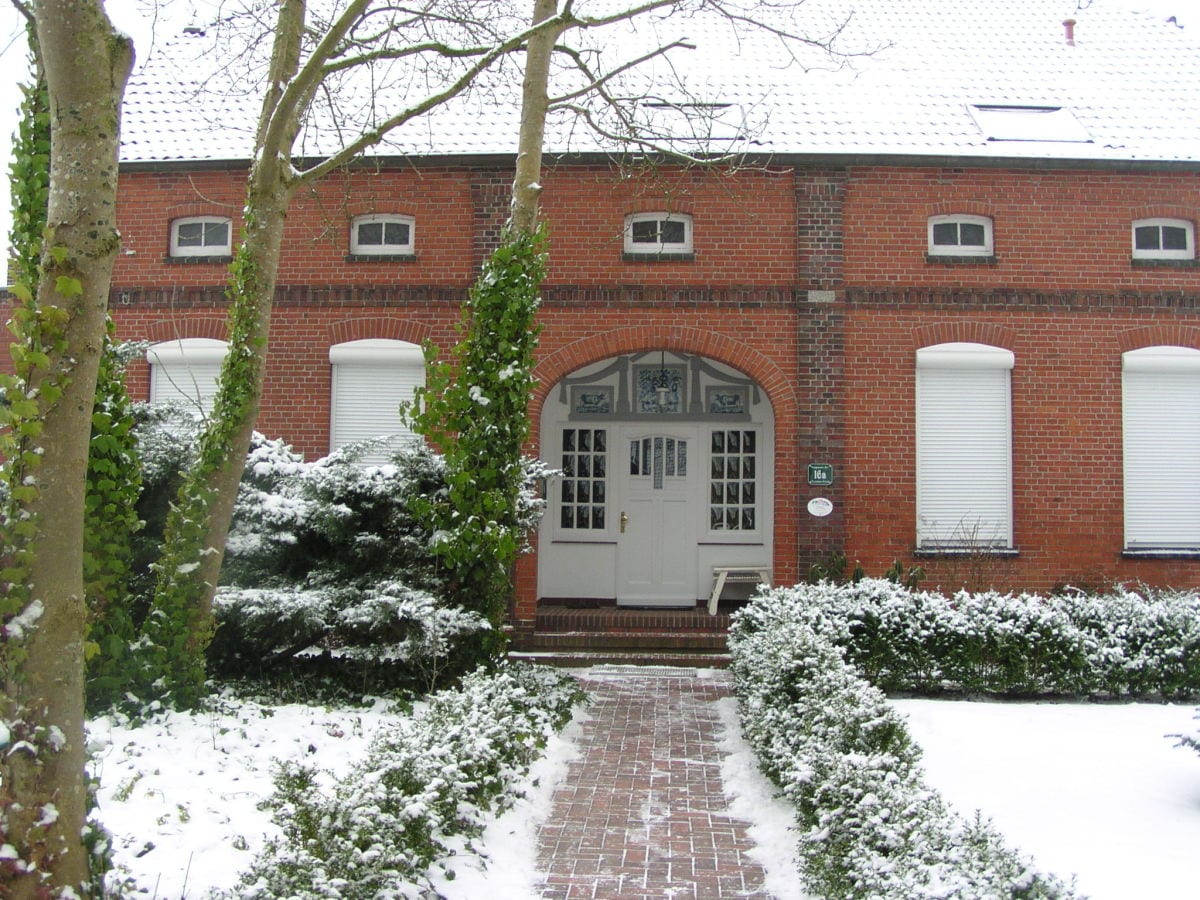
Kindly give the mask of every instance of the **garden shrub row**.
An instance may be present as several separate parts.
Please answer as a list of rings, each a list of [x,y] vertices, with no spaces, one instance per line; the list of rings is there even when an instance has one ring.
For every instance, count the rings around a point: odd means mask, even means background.
[[[961,592],[949,597],[937,592],[915,590],[884,579],[863,579],[853,583],[820,582],[779,590],[772,595],[793,608],[795,616],[845,651],[845,659],[882,690],[933,693],[949,690],[1022,696],[1054,695],[1184,700],[1200,696],[1200,595],[1119,588],[1100,596],[1074,592],[1051,596]]]
[[[271,806],[283,836],[268,843],[236,890],[225,897],[303,900],[336,897],[346,900],[434,896],[430,875],[436,866],[450,874],[448,859],[459,845],[479,835],[490,818],[512,805],[514,783],[526,773],[551,734],[565,725],[583,696],[577,682],[548,669],[513,664],[490,674],[479,671],[465,678],[460,689],[431,694],[425,707],[373,741],[365,760],[328,790],[316,769],[293,764],[281,768]]]
[[[813,628],[792,591],[781,590],[755,600],[735,616],[730,635],[732,669],[744,734],[765,772],[795,806],[801,827],[800,866],[809,891],[822,897],[885,900],[1016,898],[1070,898],[1075,892],[1055,876],[1035,870],[1030,861],[1008,848],[988,822],[963,820],[925,783],[919,751],[900,716],[889,706],[883,693],[863,679],[826,635]]]

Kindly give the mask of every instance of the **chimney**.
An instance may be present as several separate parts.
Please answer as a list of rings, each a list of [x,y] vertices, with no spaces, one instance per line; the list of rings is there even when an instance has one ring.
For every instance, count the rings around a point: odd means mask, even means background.
[[[1074,29],[1077,21],[1073,19],[1067,19],[1062,22],[1065,30],[1065,41],[1068,46],[1075,46],[1075,40]]]

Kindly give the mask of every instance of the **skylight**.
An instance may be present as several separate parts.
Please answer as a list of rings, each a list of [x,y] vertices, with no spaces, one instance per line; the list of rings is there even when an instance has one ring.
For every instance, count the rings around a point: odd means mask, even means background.
[[[1090,136],[1068,107],[989,105],[972,105],[967,107],[980,130],[989,141],[1078,142],[1091,142]]]

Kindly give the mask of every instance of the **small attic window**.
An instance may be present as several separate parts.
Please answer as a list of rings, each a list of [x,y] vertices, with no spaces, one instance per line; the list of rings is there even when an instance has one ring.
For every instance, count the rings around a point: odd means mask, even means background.
[[[375,214],[356,217],[352,222],[350,250],[351,254],[359,256],[407,256],[414,253],[414,228],[415,220],[411,216]]]
[[[171,224],[170,233],[170,258],[189,258],[197,261],[228,258],[231,253],[231,221],[228,217],[208,216],[175,219]]]
[[[1091,142],[1091,137],[1067,107],[988,105],[971,105],[968,109],[980,130],[989,141],[1072,142]]]
[[[981,216],[956,214],[930,217],[928,221],[928,244],[927,251],[930,256],[953,256],[990,257],[993,252],[993,231],[991,218]]]
[[[624,250],[626,255],[641,258],[651,256],[661,258],[674,258],[689,257],[693,250],[692,218],[688,215],[679,213],[653,212],[629,215],[626,219],[624,237]]]
[[[1165,218],[1153,218],[1134,221],[1132,227],[1132,259],[1177,260],[1191,260],[1195,258],[1194,226],[1190,221]]]

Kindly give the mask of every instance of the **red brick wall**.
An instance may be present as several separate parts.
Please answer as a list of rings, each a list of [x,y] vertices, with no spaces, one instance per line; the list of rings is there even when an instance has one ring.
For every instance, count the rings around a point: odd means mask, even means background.
[[[1130,263],[1131,221],[1157,215],[1195,220],[1200,212],[1200,174],[866,166],[741,172],[733,176],[677,171],[630,174],[601,166],[548,169],[544,205],[552,242],[538,371],[543,392],[571,369],[606,356],[661,347],[711,355],[760,379],[776,410],[776,578],[787,581],[824,553],[841,548],[876,574],[898,559],[914,563],[915,511],[913,372],[917,347],[948,340],[975,340],[1013,350],[1014,516],[1018,558],[1005,561],[921,560],[934,584],[982,583],[1047,588],[1061,581],[1118,578],[1200,585],[1200,563],[1122,559],[1120,351],[1155,343],[1200,344],[1200,268],[1137,268]],[[309,457],[328,451],[330,344],[358,338],[387,337],[452,345],[461,298],[505,220],[510,169],[415,167],[335,176],[296,200],[289,219],[260,430],[285,436]],[[120,211],[126,253],[117,265],[113,307],[122,335],[151,338],[223,336],[223,265],[165,263],[169,220],[180,215],[239,214],[244,172],[124,173]],[[621,226],[627,213],[663,209],[690,212],[696,222],[694,260],[633,263],[622,258]],[[926,259],[926,219],[945,212],[987,215],[995,222],[995,262],[947,266]],[[415,215],[416,262],[346,262],[349,218],[369,211]],[[808,462],[834,463],[834,487],[810,488],[803,475]],[[521,563],[522,618],[531,614],[533,562]],[[835,501],[834,515],[815,520],[803,508],[818,493]],[[149,394],[144,363],[130,373],[134,396]]]
[[[976,287],[999,286],[1040,290],[1117,291],[1171,291],[1200,289],[1200,270],[1134,268],[1131,264],[1131,223],[1136,219],[1161,216],[1195,220],[1200,216],[1200,173],[1134,173],[895,167],[852,169],[845,208],[845,283],[862,286]],[[926,262],[928,217],[947,213],[969,213],[993,218],[996,265],[949,266]]]

